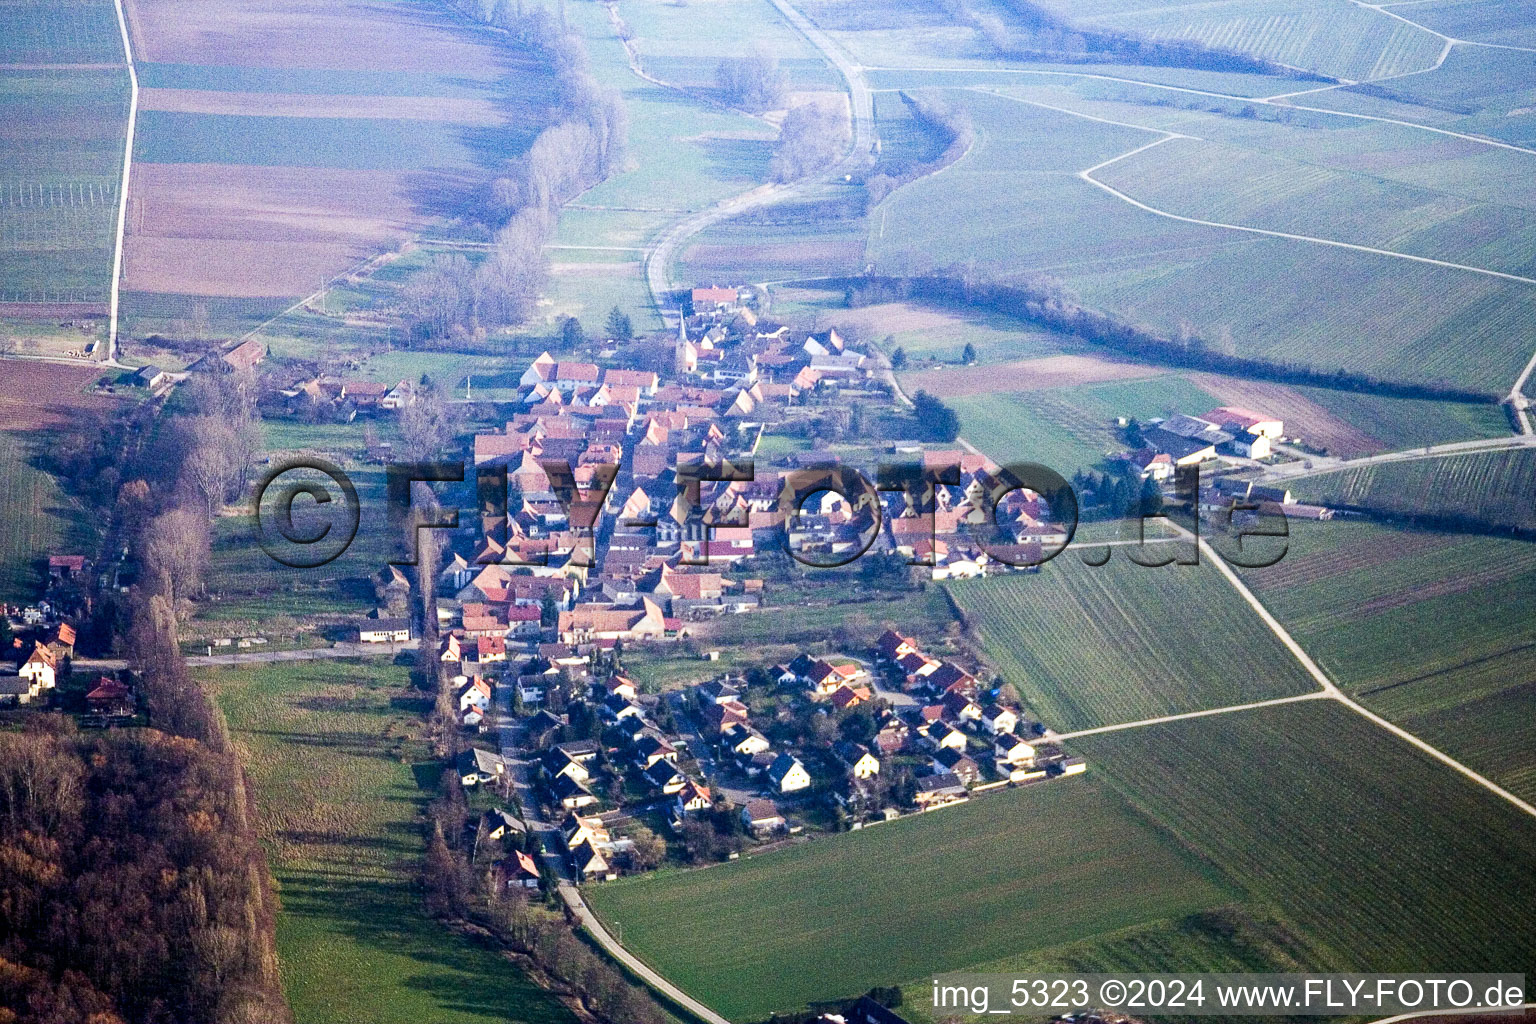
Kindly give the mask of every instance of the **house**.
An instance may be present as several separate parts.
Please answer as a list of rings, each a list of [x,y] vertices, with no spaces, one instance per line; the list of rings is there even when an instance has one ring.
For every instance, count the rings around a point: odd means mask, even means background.
[[[699,702],[704,703],[711,703],[722,704],[730,702],[735,702],[739,703],[741,694],[739,689],[724,678],[719,678],[705,683],[699,686],[697,691]]]
[[[596,847],[606,847],[612,844],[608,830],[599,816],[581,816],[571,812],[566,815],[561,824],[560,831],[568,852],[587,842]]]
[[[579,643],[602,639],[657,639],[665,634],[665,619],[660,608],[648,598],[641,598],[640,606],[632,609],[618,609],[596,605],[579,605],[569,611],[560,611],[556,627],[562,643]]]
[[[500,755],[478,748],[472,748],[462,752],[458,758],[456,766],[463,786],[472,787],[481,783],[495,782],[506,775],[506,763]]]
[[[735,755],[747,757],[766,752],[770,749],[770,743],[760,732],[745,723],[733,722],[722,733],[722,740]]]
[[[866,995],[859,1000],[853,1007],[840,1015],[844,1024],[909,1024],[908,1021]]]
[[[169,380],[169,375],[163,370],[151,364],[147,364],[134,373],[133,378],[135,384],[146,388],[153,389],[158,387]]]
[[[542,767],[553,781],[566,776],[579,783],[585,783],[591,775],[586,766],[560,751],[558,747],[545,752],[541,759]]]
[[[875,649],[878,656],[894,663],[908,655],[917,654],[920,650],[915,641],[888,629],[876,640]]]
[[[948,722],[941,720],[937,720],[925,724],[919,732],[925,745],[933,750],[950,749],[964,752],[968,742],[965,734]]]
[[[755,836],[761,837],[787,828],[787,822],[772,801],[767,799],[753,799],[747,801],[740,812],[744,826]]]
[[[387,643],[406,642],[411,639],[411,624],[408,618],[382,617],[362,620],[358,625],[359,643]]]
[[[880,761],[870,752],[869,748],[861,744],[844,741],[834,744],[833,752],[848,769],[851,776],[856,779],[867,779],[878,775],[880,771]]]
[[[58,660],[50,649],[42,643],[36,643],[28,657],[19,667],[18,673],[21,678],[27,680],[37,689],[53,689],[57,681],[57,666]]]
[[[830,696],[840,687],[855,680],[861,672],[857,665],[850,664],[834,665],[823,659],[816,659],[806,672],[798,673],[800,678],[806,683],[815,695]],[[791,668],[795,668],[795,663],[791,663]]]
[[[97,685],[86,694],[86,703],[90,714],[106,718],[116,718],[131,717],[136,713],[136,703],[132,688],[118,680],[103,676],[98,681]]]
[[[1018,723],[1018,716],[1014,711],[999,704],[993,703],[982,709],[981,718],[982,725],[993,735],[999,735],[1013,732]]]
[[[510,835],[526,833],[526,825],[518,818],[505,809],[488,809],[481,817],[485,837],[494,841]]]
[[[674,795],[680,793],[688,781],[671,760],[663,759],[651,765],[642,773],[647,781],[664,795]]]
[[[690,814],[708,810],[714,805],[710,788],[703,784],[688,779],[677,794],[676,801],[678,817],[686,817]]]
[[[1056,763],[1052,770],[1053,774],[1072,775],[1086,772],[1086,759],[1077,755],[1065,756]]]
[[[966,787],[959,777],[950,773],[936,773],[916,779],[916,791],[914,795],[914,802],[920,810],[926,811],[966,801],[969,797]]]
[[[252,369],[263,361],[267,354],[267,348],[264,342],[253,338],[238,345],[221,355],[221,359],[229,368],[238,371]]]
[[[416,403],[415,387],[408,380],[401,380],[378,401],[379,408],[389,411],[397,411]]]
[[[551,790],[556,800],[563,807],[572,811],[597,803],[597,798],[586,786],[583,782],[573,778],[568,774],[561,774],[555,778],[551,785]]]
[[[1248,432],[1272,440],[1277,440],[1283,438],[1283,421],[1245,408],[1225,406],[1209,411],[1200,418],[1216,424],[1224,430],[1231,432]]]
[[[1034,746],[1014,734],[1009,733],[996,736],[994,743],[994,758],[999,766],[1006,765],[1014,766],[1023,765],[1033,765],[1036,757],[1036,750]]]
[[[675,751],[671,744],[658,736],[647,733],[642,735],[635,743],[635,762],[643,770],[647,770],[659,762],[669,759],[675,755]]]
[[[1159,427],[1143,429],[1142,435],[1145,446],[1154,452],[1167,455],[1175,467],[1195,465],[1205,460],[1215,458],[1217,449],[1214,443],[1184,436]],[[1223,435],[1223,443],[1230,439],[1230,435]]]
[[[963,725],[980,721],[984,716],[983,708],[963,692],[958,690],[951,690],[945,694],[940,703],[946,717]]]
[[[830,702],[839,710],[847,710],[868,702],[871,695],[867,687],[852,687],[845,683],[839,686],[831,695]]]
[[[0,675],[0,704],[11,705],[22,705],[30,703],[39,693],[36,684],[15,674],[6,673]]]
[[[637,695],[637,689],[635,683],[627,677],[615,674],[609,677],[603,684],[605,692],[608,697],[617,696],[626,701],[633,701]]]
[[[570,850],[573,870],[582,881],[610,881],[619,877],[603,856],[590,842],[582,842]]]
[[[67,580],[83,573],[86,560],[83,555],[51,555],[48,560],[48,573],[51,580]]]
[[[714,734],[723,734],[724,730],[733,724],[749,725],[749,713],[746,706],[735,700],[728,700],[722,703],[710,703],[703,706],[700,713],[700,718],[707,732]]]
[[[926,684],[938,692],[946,692],[958,690],[967,691],[974,689],[976,684],[974,676],[953,663],[945,661],[939,667],[924,677]]]
[[[460,691],[458,695],[459,710],[463,712],[473,707],[483,712],[492,704],[492,690],[490,684],[485,680],[478,677],[467,682]]]
[[[809,788],[812,781],[803,764],[791,754],[781,752],[767,771],[769,781],[776,790],[781,793],[797,792]]]
[[[1174,465],[1171,456],[1166,452],[1156,451],[1150,448],[1145,448],[1123,455],[1124,460],[1137,471],[1142,480],[1150,479],[1159,484],[1168,481],[1174,475]]]
[[[980,766],[964,752],[947,747],[938,750],[932,760],[935,771],[952,773],[968,786],[976,784],[980,779],[981,773]]]
[[[738,304],[738,289],[731,287],[698,287],[691,290],[691,300],[695,313],[703,315],[733,311]]]
[[[554,749],[576,763],[586,765],[597,759],[602,750],[602,745],[595,740],[579,740],[565,743],[557,744]]]
[[[518,850],[504,862],[508,886],[529,889],[537,889],[540,885],[540,876],[538,868],[532,857],[525,852]]]

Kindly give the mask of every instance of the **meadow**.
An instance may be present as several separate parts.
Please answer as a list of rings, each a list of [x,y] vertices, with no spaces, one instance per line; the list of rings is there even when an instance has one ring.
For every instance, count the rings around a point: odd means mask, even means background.
[[[496,951],[438,925],[424,914],[416,880],[425,845],[421,814],[436,784],[435,765],[421,763],[423,786],[411,761],[425,761],[427,747],[417,737],[427,701],[409,686],[408,669],[360,660],[285,664],[204,670],[202,676],[226,717],[253,789],[258,830],[277,881],[281,906],[276,937],[284,989],[297,1019],[308,1024],[491,1024],[551,1024],[575,1020],[569,1012]]]
[[[1536,489],[1536,450],[1520,449],[1417,459],[1349,468],[1296,481],[1291,490],[1308,500],[1362,508],[1384,515],[1430,516],[1493,531],[1529,531],[1536,527],[1536,511],[1529,498]]]
[[[1180,722],[1081,739],[1077,746],[1132,804],[1247,891],[1252,903],[1269,908],[1314,950],[1309,968],[1359,971],[1532,970],[1536,920],[1510,909],[1527,903],[1536,877],[1536,821],[1338,704],[1319,701]]]
[[[817,1000],[858,994],[870,987],[985,963],[1029,949],[1047,948],[1226,905],[1237,895],[1218,875],[1139,817],[1105,785],[1091,776],[994,793],[961,805],[700,870],[663,872],[590,888],[588,898],[606,924],[622,926],[625,944],[676,984],[733,1020],[755,1020]]]
[[[42,566],[50,553],[93,553],[96,537],[78,502],[63,491],[55,478],[35,465],[45,435],[34,432],[0,429],[0,560],[0,603],[32,603],[39,597],[45,578]]]
[[[951,582],[947,587],[993,668],[1017,689],[1032,712],[1049,727],[1062,732],[1305,693],[1317,687],[1211,564],[1149,568],[1131,563],[1121,547],[1103,567],[1086,566],[1069,551],[1043,566],[1039,574],[1012,574],[980,580]],[[1173,555],[1174,544],[1148,549],[1151,557]]]

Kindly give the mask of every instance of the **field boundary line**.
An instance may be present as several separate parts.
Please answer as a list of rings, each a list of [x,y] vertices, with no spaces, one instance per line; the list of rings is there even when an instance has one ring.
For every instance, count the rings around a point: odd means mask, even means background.
[[[1198,541],[1199,550],[1212,561],[1236,590],[1282,643],[1323,688],[1322,696],[1329,697],[1492,793],[1529,815],[1536,817],[1536,807],[1441,751],[1412,733],[1364,707],[1349,697],[1321,670],[1310,656],[1202,536]]]
[[[1184,216],[1151,206],[1091,176],[1092,172],[1175,138],[1191,138],[1186,136],[1170,136],[1155,143],[1129,152],[1077,173],[1078,177],[1111,195],[1145,212],[1170,219],[1200,226],[1236,231],[1293,241],[1305,242],[1411,261],[1427,265],[1473,273],[1523,284],[1536,285],[1536,279],[1510,273],[1443,260],[1331,239]]]
[[[135,143],[136,121],[139,99],[139,87],[130,34],[122,0],[114,0],[114,6],[123,45],[130,90],[117,221],[109,299],[109,324],[105,363],[114,363],[118,342],[120,310],[120,295],[123,266],[131,168]]]
[[[1074,78],[1112,82],[1246,103],[1275,106],[1325,115],[1390,124],[1460,139],[1492,147],[1510,150],[1536,156],[1536,150],[1486,137],[1437,127],[1407,120],[1283,102],[1272,102],[1272,98],[1238,95],[1125,77],[1092,73],[1020,68],[996,68],[880,65],[865,67],[869,71],[984,74],[1003,74]]]
[[[1200,718],[1316,700],[1330,699],[1332,694],[1319,690],[1296,695],[1210,709],[1179,713],[1117,724],[1095,727],[1064,733],[1047,732],[1046,738],[1051,741],[1069,741],[1077,738]]]

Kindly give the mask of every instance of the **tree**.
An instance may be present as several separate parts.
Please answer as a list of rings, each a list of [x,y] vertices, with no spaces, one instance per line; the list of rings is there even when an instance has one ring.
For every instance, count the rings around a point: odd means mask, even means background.
[[[616,304],[608,314],[605,326],[609,337],[615,340],[625,342],[632,340],[633,336],[633,328],[631,320],[627,314],[623,313]]]
[[[560,322],[560,341],[562,348],[568,351],[578,349],[585,344],[585,332],[578,318],[569,315]]]
[[[791,108],[781,125],[780,136],[770,166],[770,172],[775,180],[782,183],[804,177],[834,162],[847,146],[849,135],[849,120],[837,109],[815,103],[804,103]]]
[[[978,354],[974,344],[967,342],[962,352],[962,363],[965,365],[975,365],[978,360]]]
[[[727,104],[755,113],[775,108],[783,104],[787,80],[786,75],[771,56],[760,51],[747,56],[721,59],[716,68],[716,84]]]
[[[145,580],[151,592],[165,597],[170,607],[179,612],[184,604],[202,591],[210,556],[208,523],[205,517],[189,509],[175,508],[156,517],[148,523],[142,545],[142,562]]]
[[[908,363],[908,358],[906,353],[904,347],[898,347],[893,352],[890,360],[892,369],[898,371],[905,369]]]
[[[925,391],[919,391],[913,400],[918,437],[923,440],[947,443],[954,441],[959,435],[959,419],[957,414],[940,399]]]
[[[632,855],[635,868],[642,870],[650,870],[660,865],[665,858],[666,850],[665,843],[650,829],[642,825],[638,825],[630,832],[630,838],[634,844]]]

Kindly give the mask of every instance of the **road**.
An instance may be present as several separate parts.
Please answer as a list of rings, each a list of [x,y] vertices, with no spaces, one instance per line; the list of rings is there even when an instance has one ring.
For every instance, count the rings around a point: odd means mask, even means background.
[[[648,985],[708,1024],[731,1024],[726,1018],[684,992],[632,954],[610,934],[589,908],[575,886],[563,880],[558,888],[566,905],[592,937],[608,954],[625,966]]]
[[[1260,480],[1265,483],[1294,480],[1350,468],[1394,462],[1412,461],[1483,452],[1515,451],[1536,446],[1536,435],[1521,434],[1506,437],[1449,443],[1383,453],[1376,455],[1350,459],[1331,457],[1308,456],[1302,461],[1267,467]]]
[[[664,318],[678,312],[667,308],[674,289],[669,269],[682,247],[691,239],[714,224],[756,208],[802,196],[826,181],[844,176],[862,168],[874,143],[872,95],[864,79],[862,67],[856,63],[829,37],[784,0],[770,0],[779,13],[831,62],[846,79],[849,90],[852,127],[850,148],[841,161],[827,172],[791,183],[763,185],[690,215],[671,225],[653,241],[644,261],[646,279],[653,303]],[[637,68],[635,73],[649,80],[649,76]]]
[[[126,127],[123,166],[121,178],[109,304],[109,325],[105,361],[115,364],[119,327],[120,289],[123,270],[126,224],[129,201],[129,186],[135,140],[136,123],[139,101],[139,87],[130,34],[122,0],[114,0],[116,16],[122,40],[130,87],[128,117]]]

